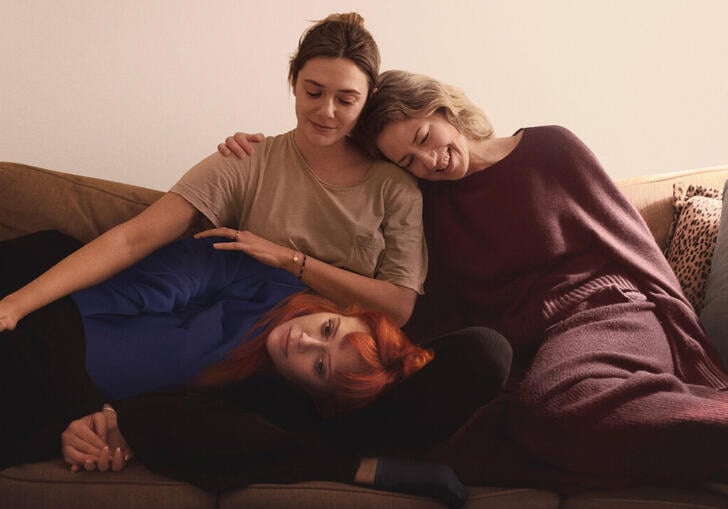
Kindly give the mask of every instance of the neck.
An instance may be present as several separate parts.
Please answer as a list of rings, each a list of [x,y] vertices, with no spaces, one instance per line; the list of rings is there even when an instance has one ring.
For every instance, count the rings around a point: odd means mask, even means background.
[[[470,174],[486,169],[502,160],[512,152],[518,144],[522,135],[522,131],[513,136],[496,138],[490,138],[480,141],[468,140],[470,157],[469,167],[468,169]]]
[[[323,146],[308,144],[302,135],[296,130],[293,135],[297,145],[305,161],[318,178],[331,185],[344,186],[353,185],[360,182],[366,175],[371,161],[357,145],[347,137],[331,145]]]

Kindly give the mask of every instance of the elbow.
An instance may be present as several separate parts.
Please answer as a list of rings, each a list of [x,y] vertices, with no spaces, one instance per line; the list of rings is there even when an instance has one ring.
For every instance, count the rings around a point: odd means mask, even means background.
[[[390,315],[393,321],[401,328],[407,323],[413,313],[417,295],[413,290],[402,288],[403,296],[396,298],[396,306],[390,311]]]

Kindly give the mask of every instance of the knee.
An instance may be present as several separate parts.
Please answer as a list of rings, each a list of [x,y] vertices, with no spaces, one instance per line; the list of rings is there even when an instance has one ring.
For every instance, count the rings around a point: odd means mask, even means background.
[[[467,386],[470,393],[479,395],[482,405],[490,400],[501,390],[509,376],[512,362],[512,350],[510,344],[506,338],[494,330],[483,327],[465,327],[440,336],[425,346],[435,351],[435,359],[438,364],[451,367],[448,374],[450,380],[462,379],[463,386]]]

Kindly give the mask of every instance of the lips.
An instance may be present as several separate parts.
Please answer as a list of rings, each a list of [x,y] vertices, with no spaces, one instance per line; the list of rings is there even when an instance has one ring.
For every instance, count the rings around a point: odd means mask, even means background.
[[[331,131],[336,129],[336,127],[334,126],[329,126],[323,125],[313,121],[311,121],[311,124],[316,128],[320,130],[327,131]]]

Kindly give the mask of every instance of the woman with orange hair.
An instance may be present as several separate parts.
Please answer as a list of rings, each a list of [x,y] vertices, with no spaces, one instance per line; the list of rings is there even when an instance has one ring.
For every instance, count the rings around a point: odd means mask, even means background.
[[[499,389],[510,359],[496,359],[493,369],[483,369],[483,377],[459,381],[471,388],[463,400],[451,402],[452,411],[438,417],[401,405],[396,391],[387,390],[432,362],[433,353],[412,343],[386,314],[353,306],[343,308],[309,291],[297,276],[230,251],[209,249],[215,238],[188,238],[166,246],[110,279],[41,308],[0,338],[0,399],[11,418],[0,423],[0,468],[50,458],[58,453],[58,439],[63,429],[63,456],[72,469],[120,470],[134,452],[151,468],[211,488],[228,488],[255,481],[283,482],[318,478],[362,482],[389,489],[426,494],[460,503],[462,486],[449,468],[440,464],[409,464],[417,478],[402,485],[401,460],[361,458],[364,451],[375,455],[410,435],[418,441],[456,428],[485,399]],[[56,232],[41,232],[0,243],[0,291],[11,291],[78,246],[75,240]],[[482,359],[503,351],[499,339],[464,338],[465,350],[452,337],[446,355],[458,354],[483,366]],[[351,412],[366,406],[386,391],[381,409],[357,414]],[[441,382],[436,370],[419,379],[418,385]],[[389,425],[384,414],[411,429]],[[185,392],[158,392],[183,388]]]
[[[213,240],[188,238],[169,245],[108,280],[42,308],[13,330],[3,332],[0,344],[2,402],[17,418],[2,421],[2,466],[36,460],[37,438],[53,420],[65,423],[55,436],[73,419],[101,408],[103,404],[155,391],[184,387],[205,388],[224,386],[274,373],[312,397],[320,411],[330,414],[361,407],[376,397],[384,388],[418,370],[432,359],[432,353],[412,344],[385,314],[352,306],[340,308],[327,299],[307,292],[304,284],[285,270],[271,268],[247,256],[209,248]],[[74,240],[55,232],[42,232],[0,243],[3,290],[10,290],[44,268],[37,256],[48,257],[48,246],[76,247]]]

